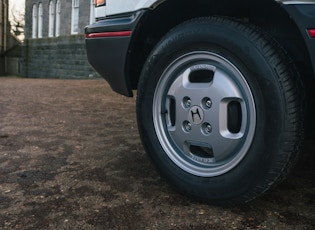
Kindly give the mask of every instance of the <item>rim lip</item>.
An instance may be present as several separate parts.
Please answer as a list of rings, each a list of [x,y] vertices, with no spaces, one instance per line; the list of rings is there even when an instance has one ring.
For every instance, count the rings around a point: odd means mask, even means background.
[[[256,115],[255,102],[250,88],[246,80],[240,70],[231,62],[222,56],[218,54],[208,51],[192,51],[181,56],[174,60],[163,72],[156,86],[153,99],[152,108],[153,122],[155,131],[160,144],[167,156],[179,167],[186,172],[201,177],[212,177],[221,175],[231,170],[239,164],[246,155],[251,146],[254,136],[256,128]],[[226,161],[205,164],[200,162],[192,161],[175,143],[169,133],[165,117],[161,115],[165,106],[167,93],[173,82],[187,69],[196,64],[196,62],[205,64],[210,62],[219,64],[220,68],[225,67],[230,72],[235,73],[229,76],[238,87],[244,97],[247,115],[247,121],[241,146],[237,152],[235,153]]]

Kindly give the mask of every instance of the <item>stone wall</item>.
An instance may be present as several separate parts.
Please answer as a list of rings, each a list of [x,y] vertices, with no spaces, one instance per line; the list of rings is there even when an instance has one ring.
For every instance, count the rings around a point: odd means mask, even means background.
[[[84,35],[74,35],[70,36],[65,36],[52,38],[32,39],[26,39],[23,53],[25,69],[21,75],[26,77],[37,78],[51,78],[72,79],[98,77],[98,75],[88,63],[85,48]]]

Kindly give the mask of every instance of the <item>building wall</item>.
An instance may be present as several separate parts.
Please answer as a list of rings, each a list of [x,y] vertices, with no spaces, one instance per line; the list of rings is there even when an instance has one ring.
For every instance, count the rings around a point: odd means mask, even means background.
[[[4,3],[2,2],[5,0],[0,0],[0,76],[3,75],[4,63],[2,55],[3,51],[3,18],[4,20],[3,15],[3,7]]]
[[[4,21],[3,14],[3,7],[4,3],[2,2],[5,0],[0,0],[0,55],[3,51],[3,19]]]
[[[25,39],[23,52],[24,62],[24,66],[22,76],[40,78],[81,78],[96,77],[98,75],[88,63],[86,55],[84,35],[84,27],[90,23],[90,0],[79,0],[79,29],[78,34],[72,34],[71,31],[72,4],[72,0],[60,0],[61,8],[60,36],[49,37],[49,0],[25,0]],[[38,3],[42,3],[43,9],[43,23],[42,38],[32,38],[33,7],[35,3],[38,8]],[[56,0],[53,0],[54,4],[56,4]]]
[[[48,37],[49,19],[49,6],[50,0],[25,0],[25,22],[26,26],[25,31],[25,37],[28,39],[32,38],[32,21],[33,5],[35,4],[38,6],[42,2],[44,18],[43,19],[43,37]],[[71,28],[72,6],[72,0],[60,0],[61,8],[61,25],[60,36],[66,36],[71,35]],[[90,5],[91,0],[79,0],[80,5],[79,8],[79,34],[84,34],[84,27],[89,24],[90,20],[90,9],[91,3]],[[54,4],[57,0],[53,0]]]
[[[7,49],[8,44],[7,43],[9,34],[9,25],[7,17],[8,13],[8,0],[0,0],[0,76],[4,75],[5,69],[4,62],[5,64],[4,53]]]

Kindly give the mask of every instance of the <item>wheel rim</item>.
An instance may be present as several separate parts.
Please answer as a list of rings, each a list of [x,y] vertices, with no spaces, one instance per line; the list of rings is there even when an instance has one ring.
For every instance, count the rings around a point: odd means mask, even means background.
[[[220,55],[210,52],[198,51],[183,55],[170,64],[163,73],[157,85],[153,100],[153,120],[156,133],[160,143],[166,154],[178,167],[191,174],[204,177],[218,176],[229,171],[239,164],[250,148],[254,135],[256,124],[256,118],[255,103],[250,88],[241,72],[229,61]]]

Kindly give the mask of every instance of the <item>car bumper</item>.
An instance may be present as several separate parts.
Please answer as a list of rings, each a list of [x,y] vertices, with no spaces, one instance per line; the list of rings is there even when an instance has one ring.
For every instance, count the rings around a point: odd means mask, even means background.
[[[125,96],[132,96],[132,88],[128,77],[125,72],[126,58],[128,54],[128,50],[134,28],[145,11],[139,11],[134,13],[116,18],[105,19],[88,26],[85,28],[87,56],[90,63],[94,68],[110,85],[113,90]]]
[[[302,4],[294,3],[285,5],[285,8],[289,14],[291,18],[293,18],[301,33],[303,37],[308,50],[309,54],[312,64],[314,75],[315,78],[315,3],[311,1],[307,2],[309,3]]]

